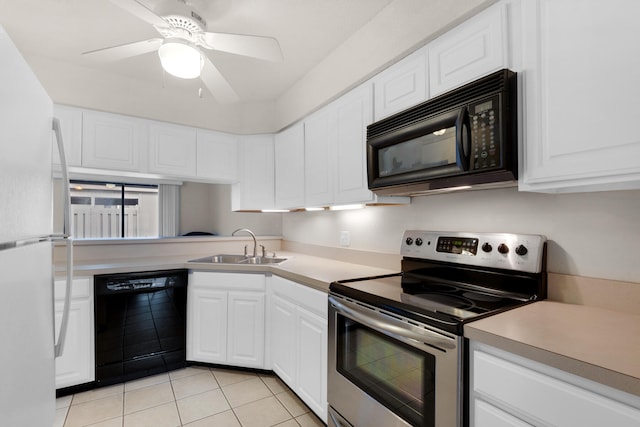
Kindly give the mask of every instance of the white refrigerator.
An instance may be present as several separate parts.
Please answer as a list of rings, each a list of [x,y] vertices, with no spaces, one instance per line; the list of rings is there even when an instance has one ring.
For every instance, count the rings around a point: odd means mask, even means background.
[[[67,316],[63,315],[61,340],[55,338],[54,324],[52,243],[56,238],[52,234],[52,144],[58,139],[53,137],[53,103],[3,28],[0,26],[0,161],[0,426],[23,427],[51,427],[54,421],[55,405],[54,361],[56,356],[62,350]],[[68,231],[68,205],[66,205],[65,225]],[[71,264],[71,239],[68,239],[69,259]],[[68,202],[68,184],[65,196]]]

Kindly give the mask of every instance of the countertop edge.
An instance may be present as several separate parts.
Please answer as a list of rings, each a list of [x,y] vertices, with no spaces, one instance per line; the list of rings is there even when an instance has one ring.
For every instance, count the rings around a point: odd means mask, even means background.
[[[104,264],[96,263],[78,264],[74,266],[74,276],[78,277],[129,272],[139,272],[153,270],[183,269],[202,271],[273,274],[302,284],[309,287],[328,293],[330,283],[336,280],[393,273],[398,272],[382,268],[350,263],[301,254],[286,252],[279,252],[279,256],[287,258],[284,262],[277,264],[248,265],[240,264],[217,264],[187,261],[190,259],[196,259],[200,256],[190,256],[185,259],[176,259],[176,257],[155,257],[151,259],[127,260],[112,260]],[[62,279],[64,265],[56,267],[56,278]]]
[[[640,379],[609,369],[551,351],[505,337],[491,333],[475,327],[471,324],[464,325],[464,336],[469,339],[483,343],[517,355],[564,371],[609,387],[635,395],[640,397]]]

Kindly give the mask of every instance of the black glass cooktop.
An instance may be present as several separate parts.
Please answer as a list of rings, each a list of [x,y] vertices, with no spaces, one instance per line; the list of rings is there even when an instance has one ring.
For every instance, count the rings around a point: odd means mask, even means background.
[[[393,275],[339,281],[331,284],[330,289],[333,292],[436,327],[461,336],[464,323],[535,301],[535,296],[508,293],[500,290],[481,287],[472,283],[462,284],[446,283],[438,281],[419,279],[409,274],[398,273]]]

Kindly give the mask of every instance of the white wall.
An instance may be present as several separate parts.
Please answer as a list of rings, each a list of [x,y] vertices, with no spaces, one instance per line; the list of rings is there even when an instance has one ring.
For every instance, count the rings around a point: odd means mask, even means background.
[[[556,195],[518,192],[515,188],[471,191],[413,198],[410,206],[386,206],[368,207],[362,210],[337,212],[310,212],[290,213],[283,215],[283,237],[288,240],[324,246],[339,246],[339,231],[350,231],[351,248],[398,254],[403,231],[407,229],[510,232],[546,235],[549,240],[548,251],[548,271],[558,273],[636,282],[640,282],[640,191],[627,191]]]
[[[231,196],[230,191],[230,185],[217,185],[186,182],[181,188],[180,233],[183,234],[192,231],[203,231],[214,232],[219,235],[229,235],[237,228],[249,228],[257,235],[263,235],[278,236],[282,234],[282,214],[274,213],[265,214],[261,213],[232,212],[230,204]]]

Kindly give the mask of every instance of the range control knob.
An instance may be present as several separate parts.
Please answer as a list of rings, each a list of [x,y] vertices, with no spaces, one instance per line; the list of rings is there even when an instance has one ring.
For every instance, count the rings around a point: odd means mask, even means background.
[[[490,243],[486,242],[482,245],[482,249],[483,251],[488,253],[492,251],[493,249],[492,245]]]
[[[509,252],[509,248],[506,244],[502,243],[498,246],[498,252],[502,254],[506,254]]]
[[[411,237],[407,237],[405,241],[407,245],[412,245],[413,243],[413,239]]]
[[[421,246],[423,244],[423,240],[422,239],[418,237],[417,239],[416,237],[415,243],[417,246]]]
[[[523,256],[527,254],[528,253],[528,249],[523,245],[520,245],[516,247],[515,251],[517,255]]]

